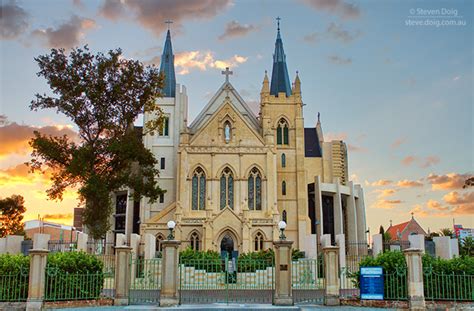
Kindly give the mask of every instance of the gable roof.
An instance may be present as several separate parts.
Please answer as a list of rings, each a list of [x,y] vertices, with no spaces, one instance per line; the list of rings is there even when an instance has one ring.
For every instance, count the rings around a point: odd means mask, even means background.
[[[305,153],[305,157],[322,157],[322,152],[319,139],[316,128],[304,128],[304,139]]]
[[[251,125],[256,131],[260,132],[261,127],[255,115],[235,89],[230,82],[224,82],[215,94],[204,108],[189,126],[190,132],[193,134],[197,132],[212,116],[226,101],[227,91],[229,95],[231,104]]]
[[[397,233],[402,234],[402,233],[410,222],[411,221],[406,221],[408,222],[401,223],[390,227],[385,231],[390,234],[391,239],[394,240],[398,238]]]

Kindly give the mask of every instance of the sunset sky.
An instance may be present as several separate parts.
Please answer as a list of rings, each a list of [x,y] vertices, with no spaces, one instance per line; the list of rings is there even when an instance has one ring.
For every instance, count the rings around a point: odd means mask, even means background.
[[[343,139],[349,146],[349,175],[364,187],[368,225],[373,234],[381,224],[388,228],[390,219],[395,223],[409,220],[411,211],[424,228],[432,231],[451,226],[453,222],[474,228],[474,189],[461,189],[465,179],[474,174],[473,89],[473,1],[368,1],[334,0],[240,1],[234,0],[90,1],[82,0],[60,1],[19,1],[1,0],[0,39],[0,115],[6,116],[8,122],[0,126],[0,198],[19,193],[25,197],[27,208],[26,219],[36,218],[38,214],[52,220],[70,223],[77,198],[73,189],[66,193],[62,202],[48,201],[45,192],[48,187],[48,175],[30,175],[23,163],[29,159],[30,150],[27,143],[34,129],[56,135],[75,135],[75,126],[67,118],[52,111],[31,112],[28,107],[35,93],[49,92],[46,82],[35,75],[38,70],[34,57],[47,53],[51,47],[69,48],[88,44],[93,52],[122,48],[125,57],[159,65],[168,19],[173,20],[171,28],[178,83],[187,85],[189,100],[189,123],[200,112],[223,82],[222,69],[228,66],[235,72],[230,81],[253,109],[257,112],[259,94],[265,70],[271,71],[276,29],[275,17],[281,16],[281,31],[291,81],[298,70],[301,81],[306,126],[314,126],[319,111],[326,140]]]

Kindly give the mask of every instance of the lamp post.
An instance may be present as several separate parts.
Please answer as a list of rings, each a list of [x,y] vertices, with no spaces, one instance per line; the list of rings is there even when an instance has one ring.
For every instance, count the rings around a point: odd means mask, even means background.
[[[284,231],[287,225],[285,221],[280,221],[278,224],[279,229],[281,233],[280,234],[279,238],[281,239],[279,240],[286,240],[286,235],[285,237]]]
[[[169,240],[174,240],[174,236],[173,231],[176,225],[176,224],[173,220],[169,220],[171,221],[168,221],[167,226],[170,232],[167,238]]]

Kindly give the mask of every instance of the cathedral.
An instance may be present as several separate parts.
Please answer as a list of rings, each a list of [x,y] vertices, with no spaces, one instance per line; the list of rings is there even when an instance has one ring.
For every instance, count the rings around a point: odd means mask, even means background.
[[[223,73],[225,80],[209,102],[192,122],[188,122],[188,100],[185,86],[176,83],[173,52],[170,31],[167,32],[160,69],[165,75],[163,94],[157,101],[164,114],[163,126],[156,133],[143,136],[143,144],[151,150],[159,162],[160,174],[156,178],[161,188],[167,190],[156,203],[150,204],[146,198],[134,203],[127,190],[115,193],[111,233],[138,234],[152,233],[157,238],[157,252],[168,233],[167,221],[176,221],[175,237],[182,242],[182,249],[190,247],[196,250],[235,251],[242,253],[270,248],[279,235],[278,222],[282,220],[287,223],[285,234],[288,240],[294,241],[293,247],[305,252],[307,257],[316,257],[320,238],[324,234],[331,234],[333,243],[335,235],[344,233],[347,242],[365,242],[366,231],[365,208],[362,187],[349,180],[346,144],[342,141],[325,142],[319,115],[314,127],[304,127],[301,82],[297,73],[293,83],[290,82],[280,29],[278,25],[271,77],[265,73],[260,94],[260,107],[258,116],[251,110],[230,82],[231,71],[227,68]],[[145,114],[144,123],[157,116]]]

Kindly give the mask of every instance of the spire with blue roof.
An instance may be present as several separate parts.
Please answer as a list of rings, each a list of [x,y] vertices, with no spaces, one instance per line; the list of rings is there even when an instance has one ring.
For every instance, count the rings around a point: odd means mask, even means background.
[[[287,69],[286,61],[286,57],[284,52],[283,45],[280,33],[280,22],[281,18],[277,16],[277,26],[278,24],[277,33],[277,37],[275,45],[275,51],[273,57],[273,65],[271,83],[270,90],[270,94],[276,96],[281,92],[286,93],[286,97],[291,95],[291,86]]]
[[[160,71],[164,73],[165,77],[162,93],[164,97],[175,97],[176,80],[175,75],[174,60],[174,56],[172,51],[172,47],[170,31],[169,26],[172,21],[165,21],[168,25],[168,29],[164,48],[161,60]]]

